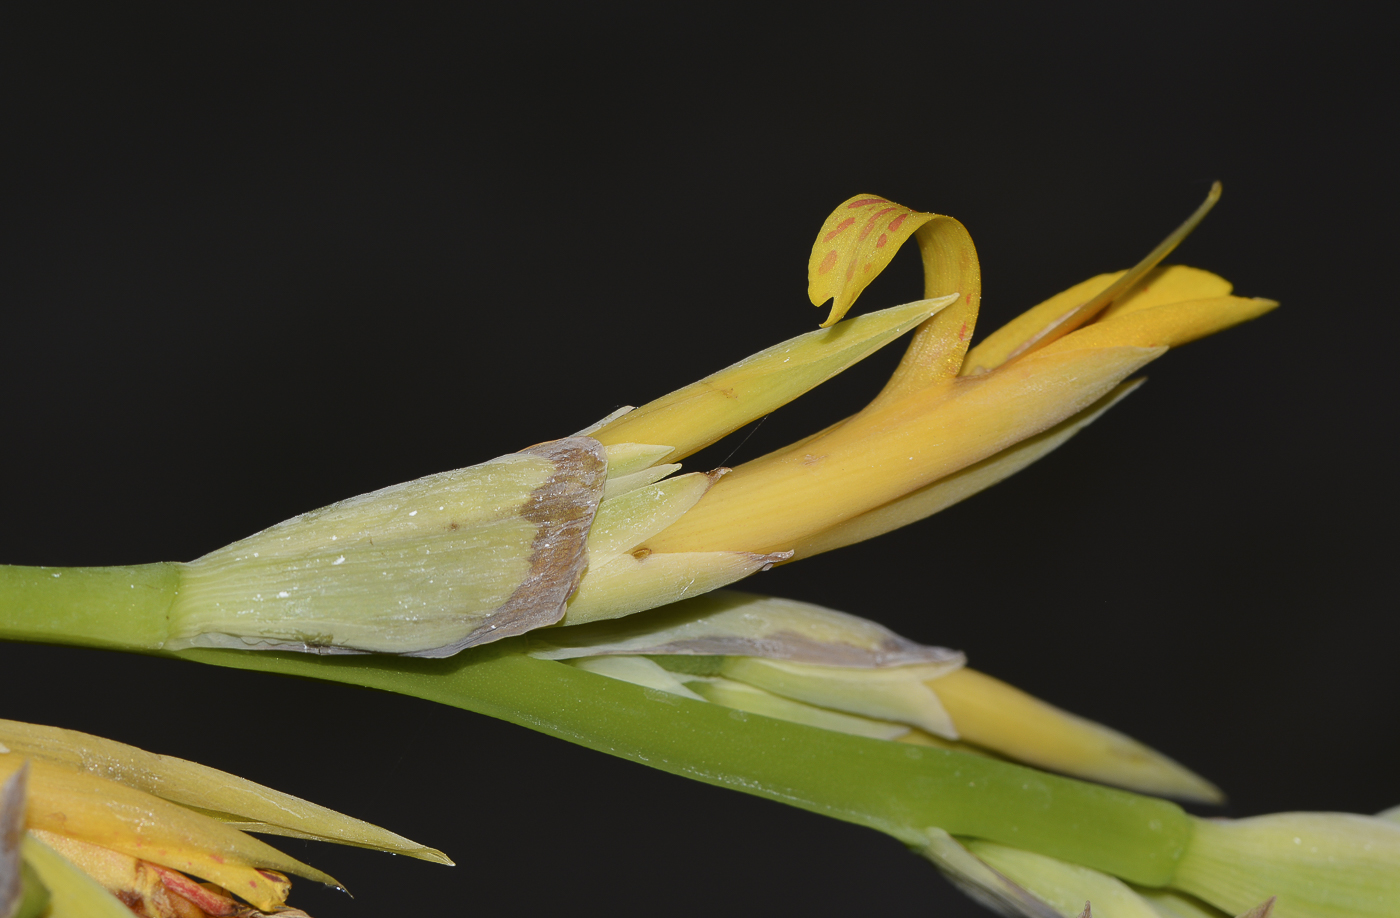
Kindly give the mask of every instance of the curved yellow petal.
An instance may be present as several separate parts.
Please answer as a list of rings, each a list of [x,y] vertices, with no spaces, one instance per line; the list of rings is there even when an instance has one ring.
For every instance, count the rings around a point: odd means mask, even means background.
[[[809,297],[816,307],[832,299],[832,309],[822,327],[829,327],[842,318],[863,290],[887,265],[894,254],[915,231],[936,215],[917,212],[878,196],[866,194],[853,197],[842,203],[824,222],[813,246],[808,269]]]
[[[884,388],[871,404],[878,405],[899,399],[913,392],[954,379],[959,375],[974,329],[980,306],[980,263],[970,234],[958,220],[940,215],[927,222],[915,234],[923,263],[925,296],[958,296],[954,303],[921,325],[912,338],[904,356]]]

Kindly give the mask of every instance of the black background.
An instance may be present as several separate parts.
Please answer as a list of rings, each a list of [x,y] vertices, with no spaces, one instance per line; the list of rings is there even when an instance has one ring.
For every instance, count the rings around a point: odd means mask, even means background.
[[[1379,23],[1343,4],[1286,14],[1271,6],[1171,6],[1158,18],[1120,5],[851,6],[772,14],[693,7],[687,12],[519,5],[512,12],[355,16],[345,11],[64,13],[4,22],[0,91],[0,561],[82,566],[189,559],[292,515],[344,497],[569,434],[624,403],[639,404],[820,321],[805,297],[806,256],[823,217],[846,196],[867,192],[962,219],[978,243],[984,274],[983,331],[1088,275],[1133,264],[1223,179],[1225,199],[1175,259],[1224,274],[1240,293],[1282,300],[1274,315],[1171,354],[1149,368],[1150,384],[1058,453],[993,490],[907,531],[755,577],[748,587],[865,614],[921,641],[966,649],[975,666],[1166,750],[1229,790],[1231,816],[1298,808],[1371,812],[1395,804],[1400,680],[1392,580],[1395,297],[1394,63]],[[292,899],[321,918],[490,907],[499,915],[604,906],[616,914],[981,913],[896,843],[865,830],[672,777],[468,713],[368,691],[86,650],[0,644],[3,716],[78,728],[224,768],[368,819],[450,852],[456,869],[296,841],[283,846],[346,880],[356,900],[299,883]],[[689,467],[750,459],[859,408],[898,358],[894,347],[844,376]],[[858,312],[919,296],[918,260],[908,252],[863,296]]]

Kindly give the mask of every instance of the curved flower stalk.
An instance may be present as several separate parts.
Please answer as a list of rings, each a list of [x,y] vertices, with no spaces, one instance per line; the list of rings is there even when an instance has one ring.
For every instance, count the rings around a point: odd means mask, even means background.
[[[69,730],[0,720],[0,779],[6,787],[0,799],[0,918],[143,915],[152,918],[199,918],[205,916],[305,915],[284,905],[290,888],[288,872],[340,888],[335,879],[248,836],[244,830],[351,844],[451,865],[446,856],[375,826],[214,769]]]
[[[1199,802],[1219,803],[1224,796],[1210,783],[1157,752],[1113,730],[1055,708],[989,676],[965,667],[965,655],[944,648],[919,645],[869,620],[812,604],[722,590],[668,606],[647,615],[532,633],[529,654],[539,659],[564,660],[588,671],[681,696],[771,717],[856,735],[998,757],[1139,791]]]

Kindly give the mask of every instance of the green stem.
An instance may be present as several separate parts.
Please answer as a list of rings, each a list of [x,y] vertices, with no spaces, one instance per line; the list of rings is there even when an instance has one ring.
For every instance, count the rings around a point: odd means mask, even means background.
[[[1173,803],[1051,775],[979,756],[857,737],[775,720],[666,694],[518,653],[516,641],[505,641],[440,660],[374,655],[334,657],[232,650],[189,650],[175,656],[211,664],[314,678],[394,691],[496,717],[675,774],[760,796],[880,830],[914,847],[923,843],[927,827],[988,839],[1088,866],[1149,886],[1169,884],[1192,835],[1191,819]],[[0,636],[129,649],[149,649],[179,580],[174,567],[156,566],[76,571],[38,568],[0,568]],[[130,623],[134,633],[123,635],[120,622]]]
[[[8,639],[79,645],[124,650],[148,651],[160,648],[168,635],[167,614],[178,591],[179,565],[171,562],[125,567],[53,568],[0,565],[0,636]]]

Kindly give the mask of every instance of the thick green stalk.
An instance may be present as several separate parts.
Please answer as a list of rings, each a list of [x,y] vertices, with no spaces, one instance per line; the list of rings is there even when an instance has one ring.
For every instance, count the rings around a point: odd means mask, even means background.
[[[914,846],[924,842],[927,827],[990,839],[1099,869],[1145,885],[1169,883],[1192,834],[1189,818],[1174,804],[968,754],[852,736],[748,714],[659,692],[512,651],[510,640],[439,660],[378,656],[329,657],[219,650],[190,650],[178,656],[218,665],[283,673],[384,689],[486,714],[682,776],[760,796],[880,830]]]
[[[1169,883],[1192,835],[1191,819],[1172,803],[1060,777],[982,757],[847,735],[744,713],[635,686],[560,663],[526,657],[510,639],[439,660],[382,655],[323,656],[234,650],[189,650],[174,655],[211,664],[336,681],[402,693],[493,716],[669,772],[764,797],[877,829],[913,846],[923,844],[928,828],[983,838],[1089,866],[1150,887]],[[78,569],[0,567],[0,637],[151,652],[165,637],[165,614],[178,587],[178,567],[171,564],[126,568]]]
[[[0,565],[0,638],[140,651],[159,649],[168,636],[167,614],[178,591],[179,565],[171,562],[134,566],[73,568]]]

